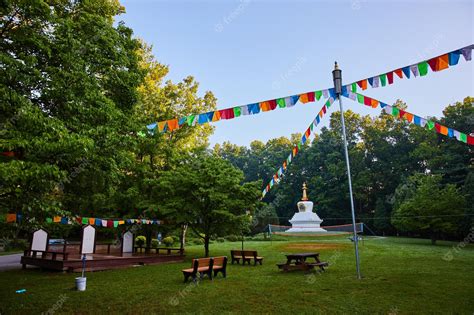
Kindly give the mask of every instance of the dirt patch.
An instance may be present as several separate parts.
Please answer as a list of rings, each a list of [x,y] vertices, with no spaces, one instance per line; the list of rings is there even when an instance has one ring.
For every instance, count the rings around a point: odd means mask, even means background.
[[[290,250],[302,250],[306,251],[321,250],[328,250],[345,249],[350,247],[350,245],[346,244],[326,243],[328,244],[318,243],[293,243],[289,244],[286,244],[282,246],[283,249]]]

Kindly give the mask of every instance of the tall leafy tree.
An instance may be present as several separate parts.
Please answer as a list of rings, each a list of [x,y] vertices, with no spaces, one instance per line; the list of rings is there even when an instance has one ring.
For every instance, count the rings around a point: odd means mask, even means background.
[[[199,155],[195,157],[191,157],[185,160],[173,170],[164,171],[154,185],[153,197],[160,205],[160,210],[165,214],[167,218],[181,224],[186,224],[198,235],[204,240],[205,256],[209,256],[209,245],[211,237],[222,236],[229,234],[234,234],[241,229],[243,222],[247,221],[246,212],[253,213],[258,205],[260,194],[260,182],[242,183],[244,177],[242,172],[234,167],[227,161],[211,156]]]

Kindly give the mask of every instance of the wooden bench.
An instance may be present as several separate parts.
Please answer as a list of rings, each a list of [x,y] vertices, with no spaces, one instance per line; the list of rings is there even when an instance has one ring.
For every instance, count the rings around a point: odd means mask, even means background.
[[[246,261],[250,265],[251,258],[252,259],[254,260],[254,265],[258,264],[259,262],[261,266],[262,265],[263,259],[263,257],[259,257],[257,253],[257,251],[251,250],[231,250],[232,265],[235,261],[239,264],[241,259],[242,259],[243,263],[244,266]]]
[[[185,284],[188,280],[191,276],[193,280],[196,283],[198,272],[201,280],[206,274],[212,281],[213,277],[213,272],[215,277],[220,271],[225,279],[226,276],[227,256],[221,256],[223,257],[205,258],[193,259],[192,264],[192,268],[184,269],[182,270]]]

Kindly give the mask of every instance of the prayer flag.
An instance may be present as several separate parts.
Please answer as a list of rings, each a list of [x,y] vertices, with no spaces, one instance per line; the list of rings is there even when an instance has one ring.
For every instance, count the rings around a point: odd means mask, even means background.
[[[59,216],[54,216],[53,219],[54,224],[55,223],[59,223],[61,221],[61,217]]]
[[[449,61],[449,65],[457,65],[461,54],[461,51],[459,50],[451,52],[447,55],[449,55],[448,59]]]
[[[402,68],[403,73],[405,74],[406,78],[410,78],[410,66],[405,66],[407,67]]]
[[[315,94],[317,100],[319,100],[320,99],[322,95],[322,91],[316,91]]]
[[[393,84],[393,72],[390,72],[386,74],[388,79],[388,83],[391,84]]]
[[[16,222],[17,218],[17,215],[15,214],[7,214],[6,217],[6,222],[8,223],[12,223]]]
[[[393,72],[396,73],[399,78],[401,79],[403,78],[403,74],[402,69],[398,69]]]
[[[418,64],[418,68],[420,76],[425,76],[428,72],[428,64],[425,60],[424,62],[422,62]]]

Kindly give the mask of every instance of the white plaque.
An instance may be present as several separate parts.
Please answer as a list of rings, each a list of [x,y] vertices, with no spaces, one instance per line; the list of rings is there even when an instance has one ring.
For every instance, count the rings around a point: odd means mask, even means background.
[[[126,253],[133,253],[133,233],[129,231],[123,234],[123,251],[121,252]]]
[[[81,250],[81,254],[90,254],[94,253],[95,236],[95,232],[96,232],[94,227],[90,225],[87,225],[83,230],[82,246]]]
[[[34,232],[33,235],[31,247],[31,250],[40,251],[46,251],[47,249],[48,237],[48,233],[42,229],[41,229]]]

